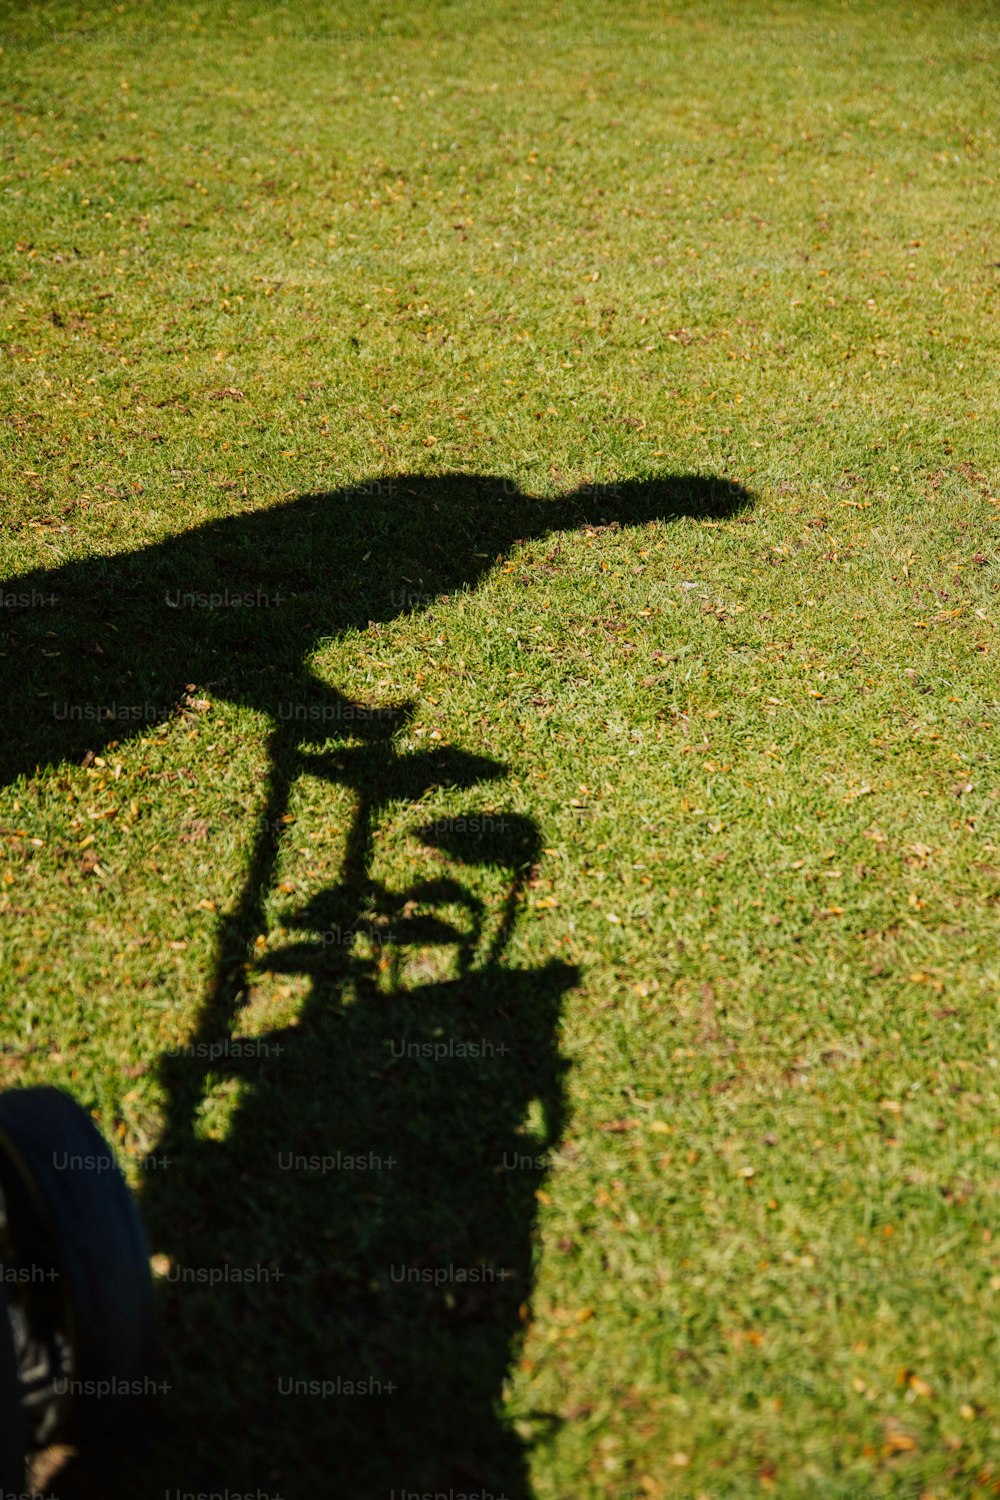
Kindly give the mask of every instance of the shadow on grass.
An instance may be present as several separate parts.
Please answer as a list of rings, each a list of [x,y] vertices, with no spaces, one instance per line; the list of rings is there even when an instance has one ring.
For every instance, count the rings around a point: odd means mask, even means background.
[[[532,500],[501,479],[454,475],[393,479],[214,522],[141,551],[29,573],[5,582],[0,680],[7,708],[0,781],[34,773],[36,766],[87,758],[177,712],[192,691],[262,710],[271,722],[266,802],[242,891],[220,927],[215,970],[186,1054],[161,1059],[168,1114],[158,1155],[171,1165],[148,1173],[142,1200],[153,1248],[171,1261],[159,1291],[164,1395],[154,1433],[143,1453],[80,1458],[57,1481],[62,1496],[252,1490],[293,1500],[318,1493],[366,1498],[449,1488],[525,1500],[531,1493],[522,1443],[499,1414],[503,1386],[530,1309],[536,1193],[563,1128],[562,1068],[555,1039],[562,998],[577,976],[565,963],[520,970],[504,959],[524,889],[540,857],[541,831],[521,814],[482,815],[473,792],[504,779],[504,765],[456,748],[406,753],[398,744],[413,707],[353,703],[309,671],[309,653],[323,636],[389,619],[476,584],[519,541],[574,527],[627,525],[745,511],[750,497],[736,485],[693,475],[594,488],[549,501]],[[338,883],[282,919],[291,937],[253,961],[292,786],[304,774],[350,787],[356,808]],[[426,879],[394,892],[372,877],[374,842],[388,805],[415,804],[434,786],[467,791],[470,813],[414,829],[433,858]],[[294,1026],[236,1044],[252,967],[307,977],[309,992]],[[239,1102],[224,1140],[206,1139],[195,1123],[207,1091],[238,1077]],[[433,946],[452,948],[449,980],[420,975],[408,958]],[[489,868],[497,896],[488,909],[465,872]]]

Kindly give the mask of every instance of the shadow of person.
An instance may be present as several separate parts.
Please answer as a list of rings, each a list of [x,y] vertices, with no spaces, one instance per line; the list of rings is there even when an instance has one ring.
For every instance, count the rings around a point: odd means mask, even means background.
[[[686,515],[729,515],[748,508],[751,497],[737,484],[695,475],[590,487],[550,501],[531,499],[505,479],[451,473],[443,476],[401,476],[331,493],[306,495],[266,510],[224,517],[140,550],[79,560],[6,578],[0,586],[0,697],[6,710],[0,742],[0,785],[43,766],[78,760],[176,714],[190,682],[220,698],[259,710],[277,724],[296,713],[295,738],[347,724],[356,731],[384,729],[378,715],[370,722],[309,670],[308,657],[318,641],[335,633],[389,620],[476,584],[517,542],[584,525],[634,525]]]
[[[189,1047],[161,1061],[167,1115],[157,1158],[171,1167],[148,1172],[142,1198],[152,1245],[170,1267],[159,1285],[165,1384],[161,1435],[141,1458],[83,1457],[63,1473],[61,1495],[259,1490],[262,1494],[387,1496],[441,1489],[526,1500],[531,1492],[522,1444],[500,1415],[503,1386],[530,1308],[536,1193],[563,1127],[562,1067],[556,1041],[559,1009],[576,971],[556,961],[528,970],[507,961],[508,944],[543,841],[529,818],[481,812],[424,827],[419,836],[436,855],[431,876],[395,892],[372,877],[374,847],[388,804],[417,803],[432,786],[467,792],[502,781],[506,767],[458,748],[406,752],[399,741],[413,708],[352,702],[311,671],[310,654],[324,636],[392,618],[474,585],[518,542],[574,527],[626,525],[744,511],[751,499],[738,485],[693,475],[589,489],[549,501],[533,500],[495,477],[402,477],[217,521],[139,551],[36,570],[5,581],[0,677],[9,728],[0,747],[0,782],[94,754],[175,714],[198,689],[264,714],[270,743],[265,801],[242,888],[219,927],[215,965]],[[307,977],[308,995],[293,1026],[247,1040],[238,1034],[254,950],[281,857],[280,831],[294,781],[304,774],[351,788],[355,808],[338,881],[283,918],[293,938],[268,947],[261,969]],[[198,1114],[207,1094],[236,1079],[239,1099],[222,1141],[205,1137]],[[487,875],[496,888],[490,904],[475,892]]]

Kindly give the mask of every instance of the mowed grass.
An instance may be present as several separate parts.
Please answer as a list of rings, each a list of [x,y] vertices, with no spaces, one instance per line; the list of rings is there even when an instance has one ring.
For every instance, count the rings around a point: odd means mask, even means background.
[[[752,504],[610,528],[510,538],[443,591],[407,572],[405,555],[378,545],[344,563],[343,612],[319,607],[306,651],[313,675],[352,700],[413,703],[393,753],[465,752],[501,769],[429,774],[417,800],[379,782],[380,750],[366,752],[377,809],[368,877],[463,924],[476,905],[497,925],[509,896],[518,917],[496,962],[478,938],[488,1016],[448,1028],[455,949],[431,923],[422,942],[387,944],[352,992],[280,958],[342,876],[354,794],[329,773],[294,776],[252,952],[219,953],[225,916],[241,903],[262,821],[271,811],[269,716],[248,704],[267,661],[245,655],[221,684],[173,677],[177,710],[0,788],[3,1086],[50,1082],[72,1089],[118,1146],[168,1264],[282,1264],[293,1279],[214,1301],[163,1277],[171,1435],[156,1472],[299,1496],[437,1485],[542,1499],[1000,1494],[1000,157],[996,121],[1000,20],[991,4],[770,0],[761,4],[1,5],[0,662],[5,681],[37,685],[39,713],[93,699],[102,654],[157,639],[160,600],[138,598],[124,615],[95,588],[88,655],[61,610],[58,583],[76,563],[141,551],[223,518],[350,490],[346,504],[393,506],[413,476],[495,476],[494,495],[583,493],[606,522],[626,489],[685,474],[720,477],[750,493]],[[161,1149],[170,1070],[160,1060],[193,1038],[225,964],[244,962],[241,1036],[267,1035],[296,1021],[318,992],[343,1013],[328,1037],[329,1073],[269,1060],[265,1080],[205,1070],[196,1167],[148,1161]],[[558,1015],[519,1037],[517,1068],[487,1062],[447,1117],[452,1061],[429,1062],[420,1081],[381,1093],[364,1018],[434,993],[430,1036],[504,1036],[503,976],[557,973]],[[522,1257],[515,1301],[457,1303],[454,1286],[380,1313],[393,1213],[412,1215],[415,1261],[452,1259],[459,1198],[481,1211],[492,1250]],[[283,1376],[391,1378],[386,1352],[415,1343],[413,1382],[425,1340],[443,1412],[471,1382],[483,1400],[460,1457],[445,1416],[420,1448],[417,1393],[391,1399],[265,1400]],[[281,1197],[273,1153],[402,1142],[402,1177],[340,1176],[328,1226],[303,1179]],[[434,820],[507,819],[537,847],[452,857],[434,844]],[[380,586],[398,605],[367,624],[348,600]],[[310,1345],[309,1310],[334,1319],[329,1365]],[[192,660],[224,611],[191,608]],[[406,1142],[442,1150],[407,1186]],[[469,553],[489,531],[469,479]],[[499,1165],[521,1123],[529,1169]],[[323,1434],[347,1432],[351,1477]],[[239,1391],[256,1391],[255,1426],[242,1427]],[[500,1364],[483,1374],[467,1361],[480,1343]],[[489,1095],[496,1134],[478,1129],[479,1099]]]

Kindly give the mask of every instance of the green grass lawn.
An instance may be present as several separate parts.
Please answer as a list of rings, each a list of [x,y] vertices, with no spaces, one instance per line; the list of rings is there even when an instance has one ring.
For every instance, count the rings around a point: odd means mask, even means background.
[[[1000,1493],[1000,1049],[1000,637],[1000,154],[996,130],[1000,17],[989,0],[529,3],[4,3],[0,4],[0,580],[0,1086],[55,1082],[93,1109],[143,1199],[161,1300],[161,1424],[137,1455],[68,1465],[59,1495],[221,1490],[393,1500],[430,1490],[543,1500],[950,1499]]]

